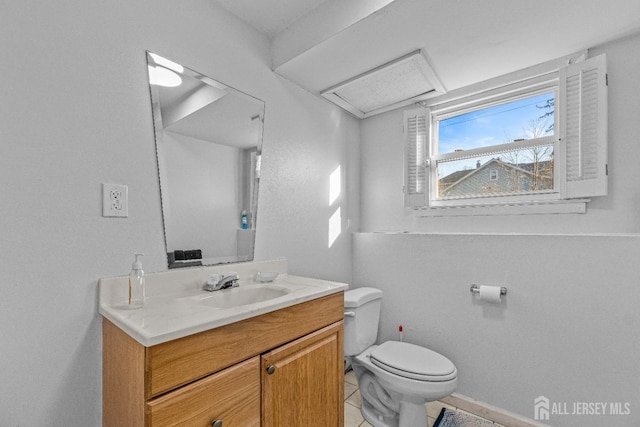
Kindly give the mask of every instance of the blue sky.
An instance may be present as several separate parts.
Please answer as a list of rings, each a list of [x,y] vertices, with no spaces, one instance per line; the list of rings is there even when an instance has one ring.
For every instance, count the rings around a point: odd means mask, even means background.
[[[459,149],[465,150],[478,147],[500,144],[522,138],[528,139],[526,132],[531,120],[536,120],[551,109],[545,108],[537,108],[546,104],[546,101],[555,95],[551,92],[481,110],[468,113],[440,121],[439,126],[439,154],[446,153]],[[553,121],[553,117],[549,117],[545,130]]]

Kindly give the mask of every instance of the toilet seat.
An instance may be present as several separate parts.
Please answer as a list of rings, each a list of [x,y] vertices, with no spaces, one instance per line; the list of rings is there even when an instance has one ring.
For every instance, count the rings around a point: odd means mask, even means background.
[[[403,377],[421,381],[436,382],[449,381],[457,377],[457,371],[454,364],[447,358],[431,350],[413,344],[394,341],[388,341],[376,347],[371,353],[370,359],[373,364],[384,370]]]

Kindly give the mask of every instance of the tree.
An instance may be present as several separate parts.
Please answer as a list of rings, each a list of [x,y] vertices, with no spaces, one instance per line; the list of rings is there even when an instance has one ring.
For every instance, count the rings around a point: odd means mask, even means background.
[[[527,176],[531,176],[531,184],[530,191],[536,191],[552,188],[553,178],[553,145],[541,145],[519,150],[515,150],[502,155],[502,159],[515,167],[510,175],[514,191],[518,192],[521,188],[523,179]],[[548,126],[549,116],[550,115],[546,114],[536,119],[531,119],[528,125],[523,129],[523,133],[527,139],[534,139],[542,137],[549,133],[554,125]],[[553,99],[549,100],[553,106]],[[508,137],[506,141],[512,141]]]
[[[554,114],[555,102],[555,98],[548,98],[542,106],[536,105],[537,108],[541,109],[545,109],[550,110],[545,113],[537,119],[541,120],[546,119],[553,118]],[[554,123],[552,119],[551,124],[547,127],[546,132],[551,132],[554,128]]]

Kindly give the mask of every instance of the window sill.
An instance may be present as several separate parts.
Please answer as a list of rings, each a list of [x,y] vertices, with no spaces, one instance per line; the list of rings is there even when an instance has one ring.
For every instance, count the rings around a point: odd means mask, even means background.
[[[467,216],[488,216],[511,215],[529,215],[552,214],[582,214],[586,213],[586,205],[591,199],[575,199],[571,200],[528,202],[478,205],[433,207],[417,208],[414,211],[416,217],[436,217]]]

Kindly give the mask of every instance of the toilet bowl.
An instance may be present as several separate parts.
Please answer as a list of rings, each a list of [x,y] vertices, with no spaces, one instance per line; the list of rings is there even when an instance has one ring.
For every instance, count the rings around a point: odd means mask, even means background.
[[[457,385],[457,371],[455,365],[447,358],[429,349],[409,343],[394,341],[388,341],[378,345],[374,345],[377,335],[382,292],[374,288],[359,288],[345,292],[345,330],[344,341],[345,355],[354,370],[362,397],[361,411],[364,418],[375,427],[416,427],[427,426],[426,402],[437,400],[452,393]]]

